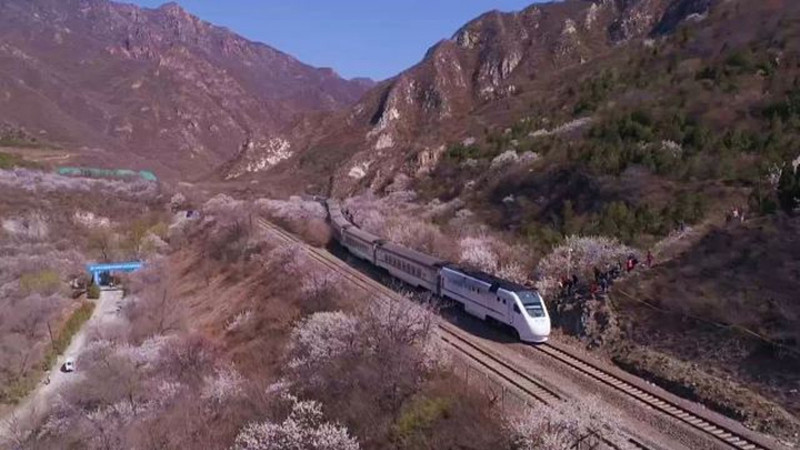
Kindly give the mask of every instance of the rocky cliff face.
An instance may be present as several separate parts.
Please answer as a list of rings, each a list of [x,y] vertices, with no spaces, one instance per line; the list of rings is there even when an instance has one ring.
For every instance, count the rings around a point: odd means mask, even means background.
[[[398,171],[424,172],[434,165],[444,150],[445,144],[469,137],[470,130],[492,126],[502,122],[496,116],[498,104],[512,110],[512,101],[543,79],[552,79],[571,67],[588,66],[596,59],[632,42],[670,32],[683,21],[704,14],[711,5],[711,0],[574,0],[561,3],[535,5],[515,13],[490,12],[465,25],[449,39],[440,42],[430,49],[421,63],[374,88],[348,112],[321,120],[307,132],[300,132],[297,128],[285,130],[280,145],[246,150],[229,167],[227,178],[237,178],[256,172],[278,173],[304,167],[309,159],[330,159],[342,162],[336,165],[335,190],[342,192],[387,182],[387,178]],[[336,157],[325,156],[334,152]]]
[[[373,84],[368,80],[344,80],[331,70],[311,67],[269,46],[253,42],[194,17],[173,3],[153,10],[101,0],[0,0],[0,118],[0,122],[53,142],[86,148],[94,159],[120,161],[119,154],[127,155],[133,165],[151,165],[171,173],[198,174],[209,170],[239,153],[243,149],[260,150],[280,148],[272,134],[292,122],[299,113],[334,110],[353,104]]]

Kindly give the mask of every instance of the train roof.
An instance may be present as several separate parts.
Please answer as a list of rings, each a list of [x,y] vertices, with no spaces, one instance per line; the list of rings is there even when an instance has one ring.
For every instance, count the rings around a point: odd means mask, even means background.
[[[352,226],[347,228],[347,233],[352,235],[357,238],[361,239],[370,243],[382,242],[382,239],[377,236],[365,231],[360,228],[356,226]]]
[[[428,266],[440,267],[446,264],[448,262],[437,257],[433,256],[389,242],[384,242],[381,247],[386,250],[405,258],[416,261]]]
[[[451,270],[459,272],[492,285],[492,290],[496,290],[496,288],[501,288],[508,291],[539,291],[534,287],[528,287],[521,284],[499,278],[486,272],[474,270],[457,264],[447,264],[445,267]]]

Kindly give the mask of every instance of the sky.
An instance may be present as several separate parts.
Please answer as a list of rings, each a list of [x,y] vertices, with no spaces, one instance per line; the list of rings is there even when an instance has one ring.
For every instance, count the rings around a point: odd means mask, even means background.
[[[345,78],[368,77],[378,80],[386,79],[419,62],[428,48],[440,40],[451,37],[453,33],[470,20],[489,10],[516,11],[524,8],[537,0],[178,0],[179,4],[188,11],[206,21],[226,27],[249,39],[262,42],[296,57],[303,62],[320,67],[331,67]],[[159,7],[165,0],[122,0],[147,7]]]

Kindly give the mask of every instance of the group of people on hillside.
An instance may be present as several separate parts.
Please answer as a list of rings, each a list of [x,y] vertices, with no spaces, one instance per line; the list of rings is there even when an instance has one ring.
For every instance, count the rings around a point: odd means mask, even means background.
[[[630,273],[634,271],[639,264],[639,262],[635,255],[630,254],[623,265],[622,261],[604,271],[595,266],[593,270],[594,272],[594,279],[590,286],[589,291],[593,298],[598,294],[605,295],[617,279],[621,277],[623,273]],[[563,276],[559,282],[559,286],[563,295],[570,296],[574,295],[577,291],[580,281],[576,273],[571,276]],[[646,257],[646,264],[649,269],[653,264],[653,256],[651,251],[648,251]]]
[[[744,223],[745,219],[745,212],[743,207],[738,206],[734,206],[727,215],[726,219],[727,223],[734,222]]]

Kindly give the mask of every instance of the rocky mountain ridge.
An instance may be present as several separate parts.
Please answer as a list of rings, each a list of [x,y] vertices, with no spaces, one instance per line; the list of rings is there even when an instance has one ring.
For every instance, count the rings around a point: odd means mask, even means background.
[[[4,70],[0,74],[0,122],[51,142],[83,148],[93,159],[118,164],[126,160],[134,165],[155,164],[162,171],[192,177],[208,171],[245,149],[269,148],[272,133],[290,123],[297,114],[338,109],[354,103],[372,84],[368,79],[344,80],[331,70],[311,67],[265,44],[256,43],[192,16],[173,2],[154,10],[102,0],[1,0],[0,5],[0,61]]]
[[[496,125],[496,118],[482,116],[494,106],[509,103],[539,81],[576,66],[588,66],[594,59],[638,40],[653,38],[672,31],[678,24],[688,20],[702,20],[712,4],[711,0],[574,0],[561,3],[537,4],[515,13],[490,12],[461,27],[453,36],[434,45],[419,64],[375,87],[347,112],[304,121],[284,131],[277,147],[249,149],[227,167],[226,178],[235,179],[249,174],[268,171],[273,175],[310,165],[303,163],[316,159],[344,161],[337,169],[335,190],[339,192],[351,191],[365,185],[379,186],[398,171],[426,172],[437,162],[448,143],[468,138],[475,129]],[[334,151],[337,156],[323,155]]]

